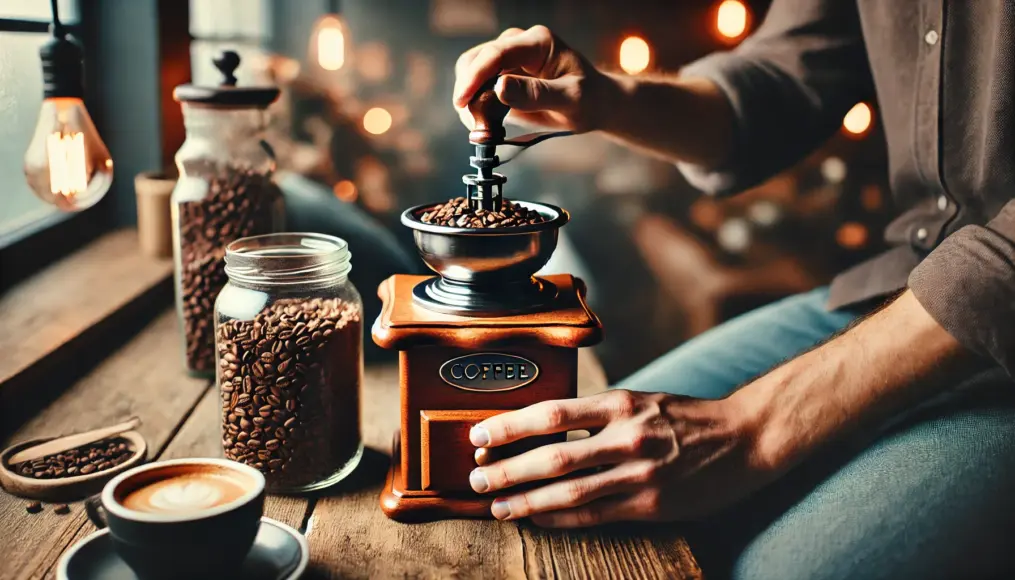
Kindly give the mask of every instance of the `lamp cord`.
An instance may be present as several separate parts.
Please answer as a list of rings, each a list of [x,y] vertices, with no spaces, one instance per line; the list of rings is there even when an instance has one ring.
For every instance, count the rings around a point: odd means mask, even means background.
[[[59,18],[58,0],[51,0],[52,15],[53,23],[53,35],[59,38],[63,37],[64,33],[63,26]]]

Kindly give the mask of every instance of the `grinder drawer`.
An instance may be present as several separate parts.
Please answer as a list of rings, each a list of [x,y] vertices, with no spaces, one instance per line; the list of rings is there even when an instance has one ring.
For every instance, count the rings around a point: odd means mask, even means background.
[[[472,491],[469,482],[469,475],[477,466],[475,459],[476,447],[470,443],[469,434],[472,427],[487,418],[502,413],[507,410],[424,410],[420,412],[421,430],[421,485],[423,490],[442,491]],[[498,458],[516,455],[542,445],[565,440],[566,434],[556,434],[529,438],[498,448]]]
[[[474,455],[476,448],[469,440],[469,433],[472,427],[488,417],[505,412],[502,410],[424,410],[420,412],[421,430],[421,482],[423,490],[439,490],[460,491],[471,490],[468,478],[470,473],[476,466]]]

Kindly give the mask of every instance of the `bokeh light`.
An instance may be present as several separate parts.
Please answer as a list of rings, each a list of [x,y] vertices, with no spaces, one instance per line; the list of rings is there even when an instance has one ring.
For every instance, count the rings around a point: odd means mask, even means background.
[[[862,248],[867,244],[868,238],[868,231],[867,227],[860,223],[854,222],[846,222],[839,227],[836,233],[836,241],[841,247],[853,250]]]
[[[716,19],[716,27],[720,35],[729,39],[735,39],[740,37],[746,32],[748,24],[748,11],[744,3],[739,0],[724,0],[718,7]]]
[[[392,116],[387,110],[381,107],[375,107],[370,109],[364,114],[363,121],[363,127],[367,132],[375,135],[379,135],[388,131],[392,125]]]
[[[340,200],[348,202],[355,202],[358,196],[358,191],[353,181],[349,180],[343,180],[336,182],[333,188],[334,194]]]
[[[345,36],[341,20],[334,15],[324,15],[316,26],[316,50],[318,65],[323,69],[329,71],[336,71],[342,68],[345,62]]]
[[[648,68],[651,60],[651,49],[648,43],[640,37],[636,36],[628,36],[621,44],[619,54],[619,63],[621,68],[628,74],[638,74]]]
[[[862,136],[869,130],[872,124],[873,114],[870,106],[862,102],[856,104],[848,111],[843,120],[843,128],[848,134],[856,136]]]

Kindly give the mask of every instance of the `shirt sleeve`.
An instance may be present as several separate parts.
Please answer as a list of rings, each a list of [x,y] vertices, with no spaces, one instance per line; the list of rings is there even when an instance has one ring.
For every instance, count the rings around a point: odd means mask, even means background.
[[[709,194],[722,195],[735,193],[751,187],[795,163],[831,136],[839,127],[846,112],[858,102],[872,97],[873,87],[855,1],[838,0],[774,0],[761,27],[734,50],[709,55],[683,68],[681,76],[705,78],[714,82],[728,99],[734,114],[735,139],[731,155],[718,167],[708,169],[686,163],[678,163],[678,167],[691,184]]]
[[[936,321],[969,350],[992,359],[1005,368],[1009,375],[1015,376],[1015,200],[1008,202],[994,219],[984,226],[972,225],[964,227],[949,236],[914,269],[909,278],[909,286],[918,300]]]

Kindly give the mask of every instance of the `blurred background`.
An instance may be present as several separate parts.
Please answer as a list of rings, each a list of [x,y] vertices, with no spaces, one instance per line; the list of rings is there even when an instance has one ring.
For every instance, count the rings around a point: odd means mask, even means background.
[[[84,41],[88,106],[117,164],[111,198],[80,216],[68,217],[37,200],[26,187],[20,166],[39,111],[42,84],[38,48],[46,40],[45,27],[12,23],[44,21],[50,17],[49,0],[0,0],[0,248],[52,228],[67,245],[110,223],[129,224],[135,215],[132,177],[140,171],[168,169],[183,137],[178,105],[167,98],[174,86],[192,79],[196,84],[217,85],[221,79],[211,60],[224,48],[241,54],[240,84],[277,84],[284,91],[273,107],[269,140],[278,154],[281,183],[298,183],[303,194],[323,198],[411,254],[412,244],[396,218],[405,207],[462,195],[461,174],[469,172],[467,134],[450,105],[457,55],[507,28],[545,24],[600,67],[635,75],[668,73],[709,52],[732,49],[761,24],[769,2],[762,0],[401,0],[105,0],[60,0],[61,16]],[[611,382],[617,381],[682,342],[735,315],[765,303],[827,282],[834,274],[882,249],[880,231],[890,216],[883,142],[873,103],[859,103],[844,117],[841,131],[809,158],[751,191],[726,201],[704,197],[688,186],[673,166],[625,149],[593,133],[538,145],[504,168],[507,197],[553,202],[573,214],[551,267],[585,277],[593,306],[604,322],[608,339],[597,349]],[[369,249],[353,247],[354,264],[365,269]],[[21,267],[7,259],[3,264],[8,274]],[[375,288],[360,286],[365,297]]]

